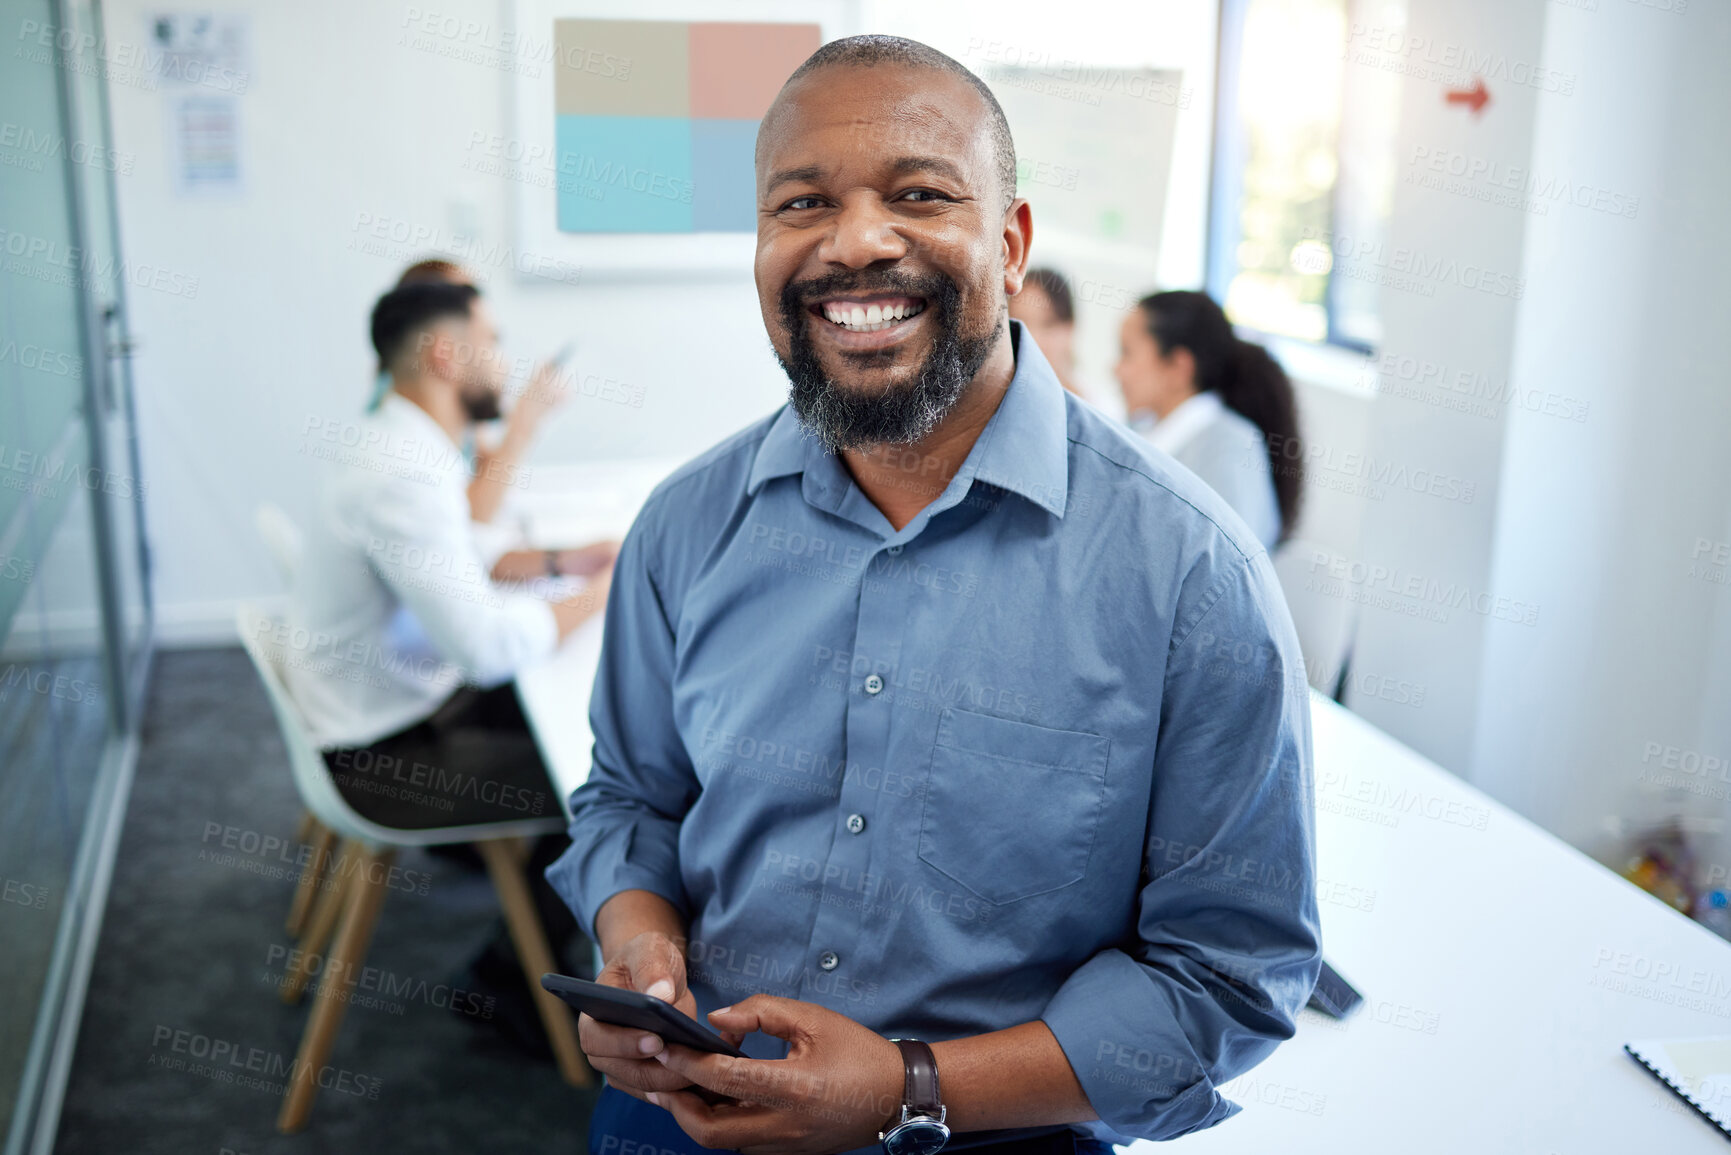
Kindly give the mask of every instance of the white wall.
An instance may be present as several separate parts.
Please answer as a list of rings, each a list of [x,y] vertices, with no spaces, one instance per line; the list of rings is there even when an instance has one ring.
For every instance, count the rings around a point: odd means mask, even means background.
[[[1568,391],[1592,404],[1587,421],[1574,424],[1519,410],[1507,425],[1503,491],[1490,584],[1527,592],[1542,604],[1540,629],[1493,631],[1484,656],[1472,776],[1481,784],[1571,841],[1610,856],[1619,832],[1674,815],[1716,819],[1726,814],[1727,777],[1700,768],[1670,773],[1648,745],[1731,756],[1731,591],[1707,554],[1690,574],[1698,543],[1731,541],[1731,401],[1723,336],[1731,295],[1724,273],[1731,242],[1725,194],[1731,180],[1731,75],[1723,65],[1731,39],[1731,6],[1690,3],[1682,13],[1618,0],[1590,12],[1554,7],[1547,20],[1544,54],[1581,77],[1574,94],[1540,96],[1531,164],[1535,169],[1639,198],[1635,218],[1575,207],[1532,219],[1527,228],[1527,294],[1519,315],[1514,372],[1522,384]]]
[[[1731,248],[1723,191],[1731,181],[1731,79],[1720,63],[1731,38],[1731,8],[1603,0],[1594,7],[1412,0],[1407,31],[1422,44],[1406,61],[1433,65],[1451,52],[1478,54],[1493,101],[1479,118],[1444,103],[1436,75],[1409,75],[1403,94],[1397,188],[1388,247],[1520,278],[1521,297],[1472,291],[1450,276],[1413,278],[1390,260],[1381,299],[1385,353],[1441,367],[1438,380],[1382,380],[1365,446],[1371,458],[1408,470],[1434,469],[1475,487],[1471,502],[1393,488],[1365,503],[1358,560],[1391,575],[1359,614],[1355,663],[1426,686],[1423,708],[1357,693],[1347,703],[1377,724],[1583,849],[1619,865],[1630,835],[1672,816],[1709,830],[1726,815],[1731,775],[1707,760],[1731,755],[1731,594],[1710,553],[1731,538],[1731,404],[1721,332],[1731,297],[1722,272]],[[1483,401],[1457,389],[1459,373],[1514,392],[1487,417],[1451,411],[1442,402]],[[1433,156],[1445,156],[1441,189],[1415,181]],[[1731,864],[1731,848],[1706,841],[1710,863]],[[1439,606],[1450,591],[1470,591],[1472,604]]]
[[[1366,501],[1361,548],[1348,569],[1369,575],[1358,623],[1355,661],[1361,667],[1426,687],[1423,709],[1368,694],[1347,698],[1354,709],[1448,768],[1461,772],[1469,763],[1475,725],[1478,677],[1485,636],[1505,624],[1478,613],[1403,595],[1408,588],[1491,591],[1490,554],[1507,405],[1489,419],[1436,405],[1449,390],[1429,377],[1467,372],[1501,382],[1509,377],[1517,311],[1513,281],[1520,273],[1526,214],[1471,197],[1421,187],[1406,180],[1414,155],[1465,155],[1503,166],[1522,166],[1530,154],[1535,91],[1491,79],[1492,104],[1479,117],[1445,101],[1430,58],[1455,48],[1535,64],[1539,59],[1545,7],[1494,0],[1413,0],[1404,35],[1369,35],[1354,40],[1350,67],[1405,68],[1398,136],[1395,196],[1385,244],[1362,254],[1355,238],[1336,246],[1335,275],[1381,279],[1382,352],[1402,363],[1447,367],[1407,383],[1396,374],[1377,397],[1366,453],[1373,470],[1388,469],[1379,497]],[[1478,290],[1487,274],[1503,293]]]
[[[135,290],[130,309],[142,347],[136,366],[161,636],[169,644],[226,638],[235,601],[281,590],[251,525],[254,507],[268,499],[302,520],[310,516],[317,473],[306,456],[308,423],[348,419],[360,408],[373,376],[365,322],[371,305],[404,265],[467,235],[473,251],[512,251],[511,184],[473,171],[472,133],[512,135],[507,73],[402,44],[407,7],[319,1],[291,6],[232,2],[208,6],[251,15],[252,58],[243,115],[245,188],[237,197],[190,199],[176,194],[168,152],[170,91],[114,85],[114,141],[138,160],[119,183],[123,239],[129,258],[197,279],[197,296]],[[770,353],[748,272],[737,280],[682,284],[524,283],[507,268],[479,267],[512,353],[540,357],[576,337],[578,370],[642,389],[642,408],[577,397],[547,428],[533,462],[695,453],[780,403],[786,384]],[[1106,2],[1048,10],[1045,19],[1065,33],[1023,23],[1025,41],[1073,52],[1112,65],[1184,66],[1195,75],[1197,99],[1181,120],[1161,276],[1189,284],[1200,280],[1213,57],[1213,4],[1167,0],[1138,11],[1128,26]],[[998,5],[864,4],[865,30],[907,33],[958,54],[1004,27]],[[115,0],[106,6],[109,38],[141,44],[154,4]],[[504,27],[511,7],[486,0],[451,0],[440,14]],[[424,243],[393,242],[392,236],[427,235]]]
[[[142,348],[137,367],[141,432],[158,577],[156,595],[164,639],[220,636],[234,600],[279,588],[250,522],[257,502],[274,500],[299,519],[310,517],[316,473],[304,452],[308,422],[349,419],[362,406],[373,376],[365,323],[372,303],[406,264],[466,232],[479,250],[512,245],[506,182],[465,171],[472,131],[508,134],[504,73],[397,45],[404,8],[327,3],[312,5],[251,5],[253,59],[249,89],[241,99],[245,141],[245,191],[230,200],[178,198],[167,163],[166,94],[116,86],[114,137],[139,155],[121,190],[122,235],[132,259],[180,269],[200,279],[196,300],[138,291],[131,305]],[[507,267],[478,270],[514,352],[544,356],[572,336],[582,341],[578,368],[644,388],[642,408],[576,398],[547,430],[542,455],[619,456],[692,453],[776,404],[784,388],[767,347],[749,279],[695,287],[522,283]],[[124,0],[109,7],[110,35],[139,35],[151,6]],[[472,0],[442,7],[466,18],[497,21],[497,5]],[[400,244],[388,239],[397,228],[437,234],[432,243]]]
[[[1375,413],[1375,395],[1320,375],[1306,376],[1306,366],[1283,363],[1294,382],[1302,440],[1331,447],[1356,448],[1366,445]],[[1298,522],[1292,536],[1341,556],[1354,557],[1361,552],[1365,502],[1355,494],[1317,482],[1319,473],[1326,479],[1326,471],[1315,471],[1302,491]]]

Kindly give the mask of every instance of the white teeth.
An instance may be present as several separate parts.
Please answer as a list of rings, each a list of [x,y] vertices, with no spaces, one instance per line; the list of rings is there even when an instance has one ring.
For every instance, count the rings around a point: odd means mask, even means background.
[[[830,321],[851,331],[864,332],[879,331],[923,311],[923,306],[910,306],[898,305],[887,307],[874,304],[865,307],[855,306],[833,306],[826,304],[822,308],[823,315]]]

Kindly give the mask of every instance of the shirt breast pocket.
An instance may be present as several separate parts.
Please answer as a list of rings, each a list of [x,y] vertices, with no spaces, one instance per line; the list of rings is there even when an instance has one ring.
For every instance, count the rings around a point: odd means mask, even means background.
[[[943,710],[932,755],[919,837],[919,859],[990,903],[1005,904],[1069,886],[1085,876],[1103,807],[1110,740],[1102,736],[1053,728],[954,709]]]

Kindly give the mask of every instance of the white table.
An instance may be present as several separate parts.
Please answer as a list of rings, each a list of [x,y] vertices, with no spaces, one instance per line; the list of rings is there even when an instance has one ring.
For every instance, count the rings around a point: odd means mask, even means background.
[[[1629,1039],[1731,1033],[1731,946],[1333,703],[1313,696],[1319,868],[1325,953],[1366,996],[1365,1006],[1342,1024],[1305,1011],[1296,1037],[1226,1091],[1245,1108],[1240,1117],[1183,1141],[1185,1152],[1397,1152],[1642,1153],[1723,1153],[1726,1141],[1620,1050]],[[1156,1144],[1137,1143],[1136,1155],[1156,1155]],[[1670,977],[1640,979],[1663,966]]]
[[[1731,947],[1330,701],[1312,696],[1324,947],[1331,962],[1367,996],[1364,1006],[1343,1024],[1305,1011],[1296,1037],[1226,1091],[1245,1111],[1220,1127],[1182,1140],[1184,1152],[1458,1153],[1725,1152],[1724,1140],[1620,1050],[1629,1038],[1731,1033]],[[563,796],[588,777],[592,739],[586,714],[602,634],[598,620],[573,634],[554,657],[519,678],[519,694]],[[667,470],[657,463],[638,467],[606,513],[628,522],[650,486]],[[594,536],[623,534],[596,515]],[[1155,1155],[1171,1149],[1138,1142],[1137,1155]]]
[[[652,488],[682,463],[677,459],[644,459],[536,468],[528,488],[510,491],[497,522],[515,529],[514,547],[539,548],[570,547],[601,539],[622,539]],[[570,634],[551,657],[518,674],[518,696],[560,793],[562,807],[588,774],[593,738],[588,724],[590,696],[601,646],[603,620],[598,614]]]
[[[588,719],[591,693],[601,647],[602,619],[598,616],[587,621],[566,638],[553,656],[520,673],[516,681],[518,696],[542,757],[550,770],[568,818],[570,794],[586,780],[591,762],[593,738]]]

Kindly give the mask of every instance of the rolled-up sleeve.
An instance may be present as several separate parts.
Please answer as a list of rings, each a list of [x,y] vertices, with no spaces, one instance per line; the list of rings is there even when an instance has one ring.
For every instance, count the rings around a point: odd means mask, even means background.
[[[673,715],[672,684],[676,638],[653,571],[654,499],[622,543],[606,612],[604,641],[591,703],[591,725],[595,740],[590,777],[572,796],[571,848],[547,870],[547,878],[575,913],[585,931],[594,937],[594,917],[607,899],[625,890],[640,889],[658,893],[688,917],[690,913],[681,878],[678,845],[681,824],[700,787]]]
[[[1122,1136],[1165,1140],[1220,1122],[1238,1111],[1216,1088],[1255,1065],[1295,1031],[1295,1019],[1315,983],[1321,957],[1314,873],[1314,823],[1308,692],[1295,635],[1265,552],[1193,575],[1171,645],[1154,760],[1152,799],[1133,940],[1094,955],[1066,979],[1041,1016],[1059,1042],[1101,1121]]]

